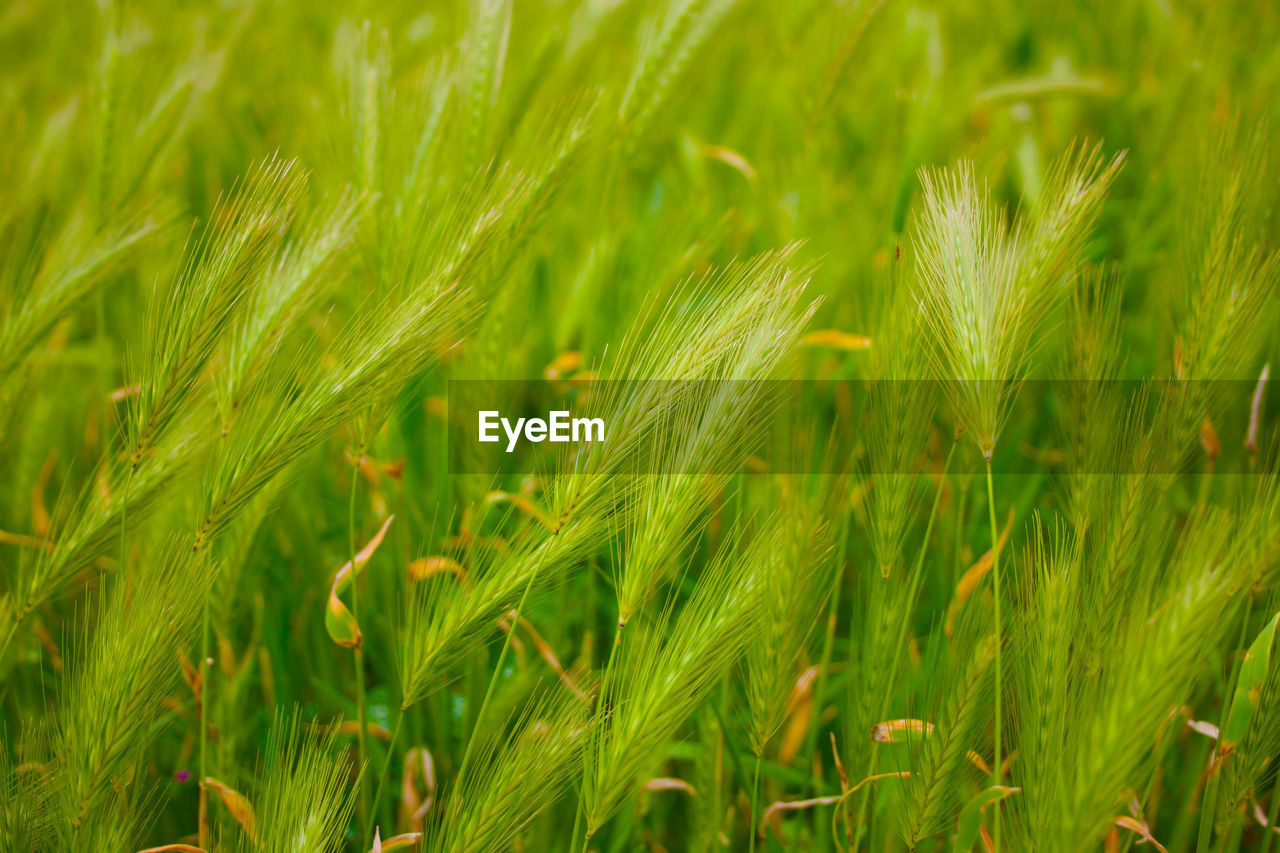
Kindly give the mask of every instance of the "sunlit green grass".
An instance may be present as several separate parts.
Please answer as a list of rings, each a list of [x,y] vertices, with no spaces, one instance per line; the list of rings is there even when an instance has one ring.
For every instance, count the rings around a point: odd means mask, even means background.
[[[10,3],[0,9],[0,848],[27,851],[359,851],[409,848],[440,851],[833,850],[1271,850],[1280,803],[1280,666],[1275,661],[1280,505],[1271,376],[1280,343],[1275,107],[1280,104],[1280,12],[1272,3],[477,0],[451,3]],[[451,446],[449,381],[502,379],[582,389],[607,413],[608,438],[558,457],[527,447],[490,477],[478,449]],[[756,415],[782,408],[810,419],[780,438]],[[773,380],[803,380],[780,401]]]

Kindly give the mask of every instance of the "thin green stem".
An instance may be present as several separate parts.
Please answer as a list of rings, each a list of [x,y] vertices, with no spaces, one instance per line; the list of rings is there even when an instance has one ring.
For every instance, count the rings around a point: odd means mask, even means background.
[[[1194,825],[1198,827],[1199,809],[1194,806],[1195,790],[1188,795],[1186,807],[1181,809],[1169,837],[1165,842],[1168,849],[1183,851],[1190,849],[1188,841],[1192,834]],[[1206,767],[1216,748],[1216,742],[1203,738],[1199,747],[1194,750],[1187,766]]]
[[[1216,765],[1210,772],[1210,777],[1205,787],[1201,808],[1200,821],[1196,847],[1197,853],[1208,853],[1210,844],[1214,819],[1217,810],[1219,775]],[[1218,756],[1216,748],[1211,758],[1211,762],[1217,763]]]
[[[578,803],[575,812],[575,818],[570,840],[570,851],[575,850],[577,846],[579,835],[581,831],[584,810],[583,806],[584,792],[580,790],[579,792]]]
[[[461,784],[473,752],[477,734],[493,695],[515,632],[528,598],[537,578],[542,563],[540,559],[534,566],[525,587],[514,611],[499,656],[492,673],[482,702],[475,716],[475,723],[469,738],[454,782],[455,787]]]
[[[1205,787],[1201,808],[1200,821],[1196,847],[1197,853],[1207,853],[1211,840],[1213,827],[1217,814],[1220,768],[1220,757],[1216,746],[1211,755],[1211,764],[1210,777]],[[1222,686],[1224,696],[1231,697],[1233,686],[1238,680],[1248,637],[1249,616],[1251,608],[1246,602],[1241,620],[1241,629],[1238,636],[1229,676]],[[1219,730],[1225,727],[1227,716],[1230,711],[1230,700],[1223,702],[1219,723]]]
[[[896,673],[910,620],[910,602],[914,601],[923,577],[923,567],[927,549],[936,520],[942,494],[958,442],[953,441],[946,458],[935,492],[924,535],[909,578],[908,606],[899,625],[899,631],[892,663],[894,673],[891,677],[890,685],[896,677]],[[865,829],[864,818],[870,795],[870,786],[864,786],[859,803],[857,824],[851,850],[858,850]],[[867,766],[863,779],[871,776],[874,771],[876,754],[873,750],[868,758]],[[888,710],[889,692],[882,699],[879,715],[882,719]],[[840,810],[846,810],[846,800],[839,805]]]
[[[808,753],[811,757],[816,756],[817,737],[823,705],[825,704],[829,669],[834,647],[834,640],[837,627],[840,592],[843,584],[848,543],[849,519],[846,512],[842,518],[836,558],[837,564],[832,576],[832,581],[828,604],[828,615],[817,678],[814,690],[813,720],[807,736]],[[822,775],[819,762],[815,760],[811,762],[813,773],[813,790],[816,796],[822,785]]]
[[[354,647],[353,654],[356,673],[356,689],[358,740],[358,763],[362,771],[358,783],[359,789],[361,834],[359,840],[360,846],[370,841],[370,806],[366,776],[363,772],[367,759],[367,713],[365,697],[365,682],[363,658],[363,640],[361,636]],[[352,578],[352,616],[358,631],[360,623],[359,596],[359,580],[356,563],[356,553],[355,508],[359,475],[359,467],[364,449],[362,445],[357,451],[353,467],[348,508],[348,540]]]
[[[994,614],[995,652],[994,739],[993,785],[1002,784],[1002,742],[1001,738],[1002,720],[1002,649],[1003,645],[999,548],[998,530],[995,506],[992,466],[989,457],[986,461],[986,477],[991,544]],[[992,810],[992,833],[994,850],[999,853],[1001,846],[1001,810],[997,803]]]
[[[199,765],[198,846],[203,849],[208,849],[208,811],[207,790],[205,782],[209,774],[207,759],[209,692],[209,675],[208,664],[211,642],[210,636],[209,597],[207,592],[203,602],[201,648],[199,669],[200,675],[199,682],[200,686],[199,701],[200,705],[199,740]]]
[[[757,819],[758,800],[759,778],[761,766],[761,754],[757,751],[753,779],[751,801],[751,818],[749,828],[750,839],[749,846],[749,850],[754,853],[756,843],[757,829],[756,823]]]
[[[131,576],[128,566],[126,540],[127,516],[132,480],[136,470],[135,466],[130,466],[122,494],[120,530],[120,566],[123,576],[127,579]]]
[[[376,813],[386,781],[389,775],[389,770],[394,757],[394,751],[407,713],[402,709],[393,730],[387,749],[387,754],[375,788],[373,800],[373,807]]]
[[[725,751],[733,765],[733,774],[732,779],[745,786],[748,777],[745,769],[742,765],[737,749],[727,747]],[[715,716],[722,732],[730,730],[723,710],[714,703],[709,703],[708,706]]]
[[[1242,814],[1232,813],[1229,817],[1226,830],[1222,835],[1219,846],[1219,853],[1226,853],[1238,851],[1243,830]]]
[[[840,593],[844,579],[847,550],[849,523],[848,512],[842,515],[836,568],[833,574],[828,606],[828,614],[816,684],[814,690],[814,701],[811,711],[812,717],[807,738],[807,753],[810,757],[813,796],[819,796],[823,786],[822,764],[817,759],[817,737],[821,722],[822,709],[825,705],[828,673],[834,648],[834,641],[838,623],[838,610],[840,602]],[[822,839],[822,850],[827,850],[827,839],[818,833],[819,817],[815,814],[813,821],[814,835]]]
[[[1264,830],[1264,840],[1259,853],[1269,853],[1275,834],[1276,819],[1280,819],[1280,785],[1273,787],[1271,808],[1268,814],[1268,823]]]
[[[954,557],[949,568],[950,578],[948,586],[953,589],[958,581],[964,569],[963,560],[963,555],[965,519],[969,493],[970,477],[964,476],[959,478],[959,492],[956,502],[956,516],[954,524]]]

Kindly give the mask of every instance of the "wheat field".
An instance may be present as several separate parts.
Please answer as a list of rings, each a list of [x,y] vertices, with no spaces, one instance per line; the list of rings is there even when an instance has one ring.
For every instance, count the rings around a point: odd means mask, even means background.
[[[0,849],[7,851],[658,853],[662,851],[1280,851],[1280,491],[1273,372],[1280,347],[1280,6],[1253,0],[451,0],[2,1],[0,30]]]

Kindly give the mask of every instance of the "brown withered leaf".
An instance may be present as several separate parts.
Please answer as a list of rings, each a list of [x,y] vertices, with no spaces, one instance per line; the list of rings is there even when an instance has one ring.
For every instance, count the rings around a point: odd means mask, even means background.
[[[1115,826],[1129,830],[1139,835],[1148,843],[1161,853],[1168,853],[1167,849],[1163,846],[1153,837],[1147,824],[1144,822],[1129,816],[1117,816],[1114,820]]]
[[[413,829],[421,830],[424,816],[434,802],[437,789],[437,779],[432,754],[424,747],[415,747],[406,753],[404,763],[401,800],[404,811]],[[421,791],[418,786],[418,778],[422,783]]]
[[[1258,436],[1259,424],[1266,385],[1269,378],[1270,366],[1268,362],[1263,368],[1251,399],[1250,414],[1244,445],[1245,449],[1256,458],[1258,447]]]
[[[227,785],[212,777],[205,777],[201,785],[216,792],[224,805],[254,843],[257,843],[256,816],[253,806],[244,796]]]
[[[1210,460],[1216,460],[1221,455],[1221,443],[1216,430],[1211,420],[1206,416],[1203,420],[1200,429],[1200,442]]]
[[[312,723],[307,726],[310,731],[327,734],[332,733],[347,736],[357,736],[359,732],[359,722],[352,720],[344,720],[332,724]],[[385,726],[374,723],[367,723],[366,732],[381,741],[389,742],[392,734]]]
[[[544,379],[553,381],[562,379],[579,370],[583,362],[581,352],[573,350],[567,350],[557,355],[547,366],[543,372]]]
[[[528,496],[524,494],[495,490],[487,494],[485,498],[486,504],[491,506],[500,503],[507,503],[535,520],[549,530],[555,532],[556,528],[549,518],[538,508]]]
[[[696,791],[690,783],[681,779],[670,777],[658,777],[648,780],[643,786],[643,790],[648,791],[666,791],[677,790],[685,793],[692,797],[696,797]]]
[[[933,724],[928,722],[915,719],[898,719],[879,723],[872,727],[871,735],[872,741],[884,743],[903,743],[929,736],[933,730]]]
[[[818,806],[837,804],[870,783],[884,779],[893,778],[903,779],[911,776],[911,771],[895,771],[870,775],[839,795],[826,796],[796,801],[778,801],[771,804],[764,812],[760,822],[759,831],[762,836],[772,821],[779,820],[782,813],[790,811],[809,809]],[[782,836],[779,827],[775,822],[775,833],[781,840]]]
[[[853,334],[836,329],[823,329],[806,334],[800,341],[801,345],[846,351],[857,351],[870,349],[874,342],[869,336]]]
[[[410,581],[423,581],[441,574],[452,574],[460,583],[466,579],[466,570],[455,560],[446,556],[428,556],[412,561],[407,568],[407,574]]]
[[[575,695],[580,701],[590,704],[588,696],[569,672],[565,670],[551,646],[534,626],[526,616],[520,616],[519,625],[528,635],[532,641],[539,656],[546,662],[548,666],[557,676],[563,685]],[[515,617],[515,610],[510,610],[507,615],[508,620]]]
[[[375,827],[375,834],[370,853],[378,853],[417,846],[421,841],[423,836],[421,832],[403,833],[383,840],[380,836],[380,829]]]
[[[378,532],[353,559],[339,568],[334,576],[325,613],[325,626],[331,638],[338,645],[347,648],[356,648],[362,643],[362,635],[353,615],[341,600],[339,596],[352,582],[380,545],[394,517],[389,515]]]
[[[994,566],[994,553],[990,550],[985,553],[966,571],[957,584],[953,598],[948,610],[944,628],[946,636],[952,636],[955,618],[961,608],[975,590],[983,578]],[[1011,505],[1005,528],[1000,534],[995,547],[996,552],[1002,551],[1010,535],[1015,517],[1014,509]]]

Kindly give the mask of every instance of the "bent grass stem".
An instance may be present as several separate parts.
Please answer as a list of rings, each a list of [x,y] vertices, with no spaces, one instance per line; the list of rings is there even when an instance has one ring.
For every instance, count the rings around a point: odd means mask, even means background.
[[[762,758],[761,753],[757,752],[756,757],[753,778],[751,801],[751,816],[749,828],[750,834],[749,850],[754,853],[756,844],[757,830],[756,820],[757,822],[759,779]]]

